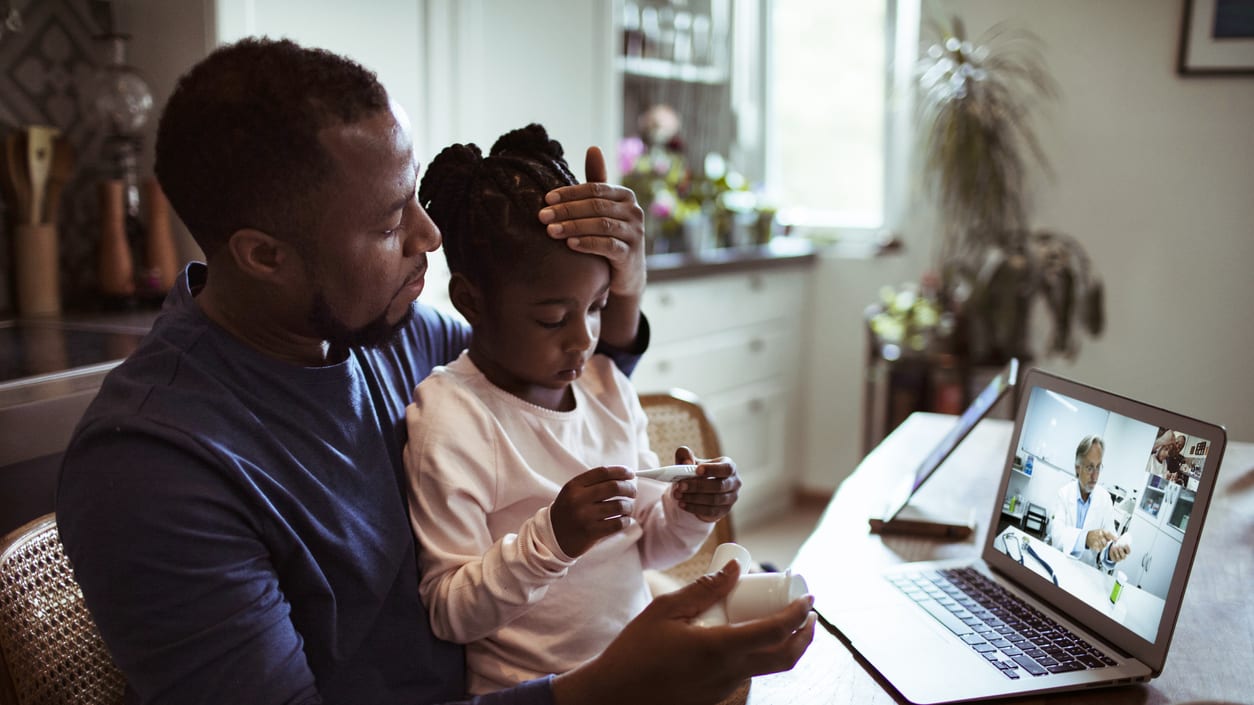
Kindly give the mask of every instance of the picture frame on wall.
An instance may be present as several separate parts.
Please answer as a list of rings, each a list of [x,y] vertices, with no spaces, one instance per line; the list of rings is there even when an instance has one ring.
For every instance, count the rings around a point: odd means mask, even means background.
[[[1182,21],[1177,71],[1182,76],[1254,75],[1254,0],[1183,0],[1184,10]]]

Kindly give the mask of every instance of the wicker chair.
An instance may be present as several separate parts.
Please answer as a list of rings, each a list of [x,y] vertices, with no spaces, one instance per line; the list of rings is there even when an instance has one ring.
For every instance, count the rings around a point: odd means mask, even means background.
[[[648,432],[651,446],[663,463],[673,462],[673,451],[681,445],[687,445],[698,458],[713,458],[722,455],[716,431],[696,396],[685,390],[673,389],[668,392],[639,394],[640,402],[649,419]],[[730,514],[717,522],[710,536],[695,555],[687,560],[662,572],[666,581],[651,580],[655,593],[687,584],[706,572],[715,549],[719,544],[734,541],[734,534]]]
[[[60,542],[54,514],[47,514],[9,533],[0,543],[0,649],[9,678],[0,668],[0,700],[6,696],[19,705],[102,705],[120,702],[125,688],[124,679],[113,663],[84,601]]]

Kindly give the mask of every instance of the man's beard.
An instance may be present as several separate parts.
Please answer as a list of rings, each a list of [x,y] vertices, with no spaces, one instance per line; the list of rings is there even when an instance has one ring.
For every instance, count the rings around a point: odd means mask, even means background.
[[[395,323],[388,323],[386,309],[375,319],[356,329],[350,328],[334,315],[322,291],[318,290],[315,294],[308,319],[313,331],[321,338],[329,343],[332,349],[347,349],[353,347],[380,347],[394,338],[399,330],[412,319],[414,312],[413,305],[407,307],[403,316]]]

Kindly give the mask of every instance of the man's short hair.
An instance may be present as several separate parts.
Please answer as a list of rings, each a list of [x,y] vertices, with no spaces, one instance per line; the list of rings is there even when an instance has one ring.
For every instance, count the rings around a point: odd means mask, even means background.
[[[1104,441],[1099,435],[1090,435],[1083,438],[1079,443],[1076,450],[1075,460],[1075,464],[1078,468],[1082,463],[1082,459],[1088,454],[1092,447],[1096,445],[1104,452]]]
[[[374,73],[346,58],[321,49],[304,48],[288,40],[249,38],[217,49],[181,77],[163,112],[157,134],[154,171],[171,204],[209,259],[238,229],[254,228],[288,240],[297,238],[317,217],[318,194],[335,166],[317,138],[324,128],[356,122],[388,108],[388,96]]]

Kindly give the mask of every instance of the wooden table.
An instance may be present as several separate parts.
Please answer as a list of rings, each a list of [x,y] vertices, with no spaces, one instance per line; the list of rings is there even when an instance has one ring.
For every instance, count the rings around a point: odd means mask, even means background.
[[[1229,442],[1164,672],[1151,683],[1067,694],[1015,698],[1016,703],[1085,703],[1153,705],[1172,703],[1254,703],[1254,443]],[[887,437],[841,485],[791,567],[806,578],[819,611],[848,571],[866,571],[901,562],[978,555],[987,531],[988,515],[981,509],[977,531],[970,539],[957,543],[910,537],[881,537],[867,532],[866,515],[884,491],[882,478],[895,468],[915,466],[955,421],[953,416],[915,413]],[[753,679],[747,702],[751,705],[906,702],[862,659],[820,625],[809,649],[792,671]],[[980,423],[918,495],[917,501],[926,507],[991,506],[1012,431],[1012,422],[992,419]]]

